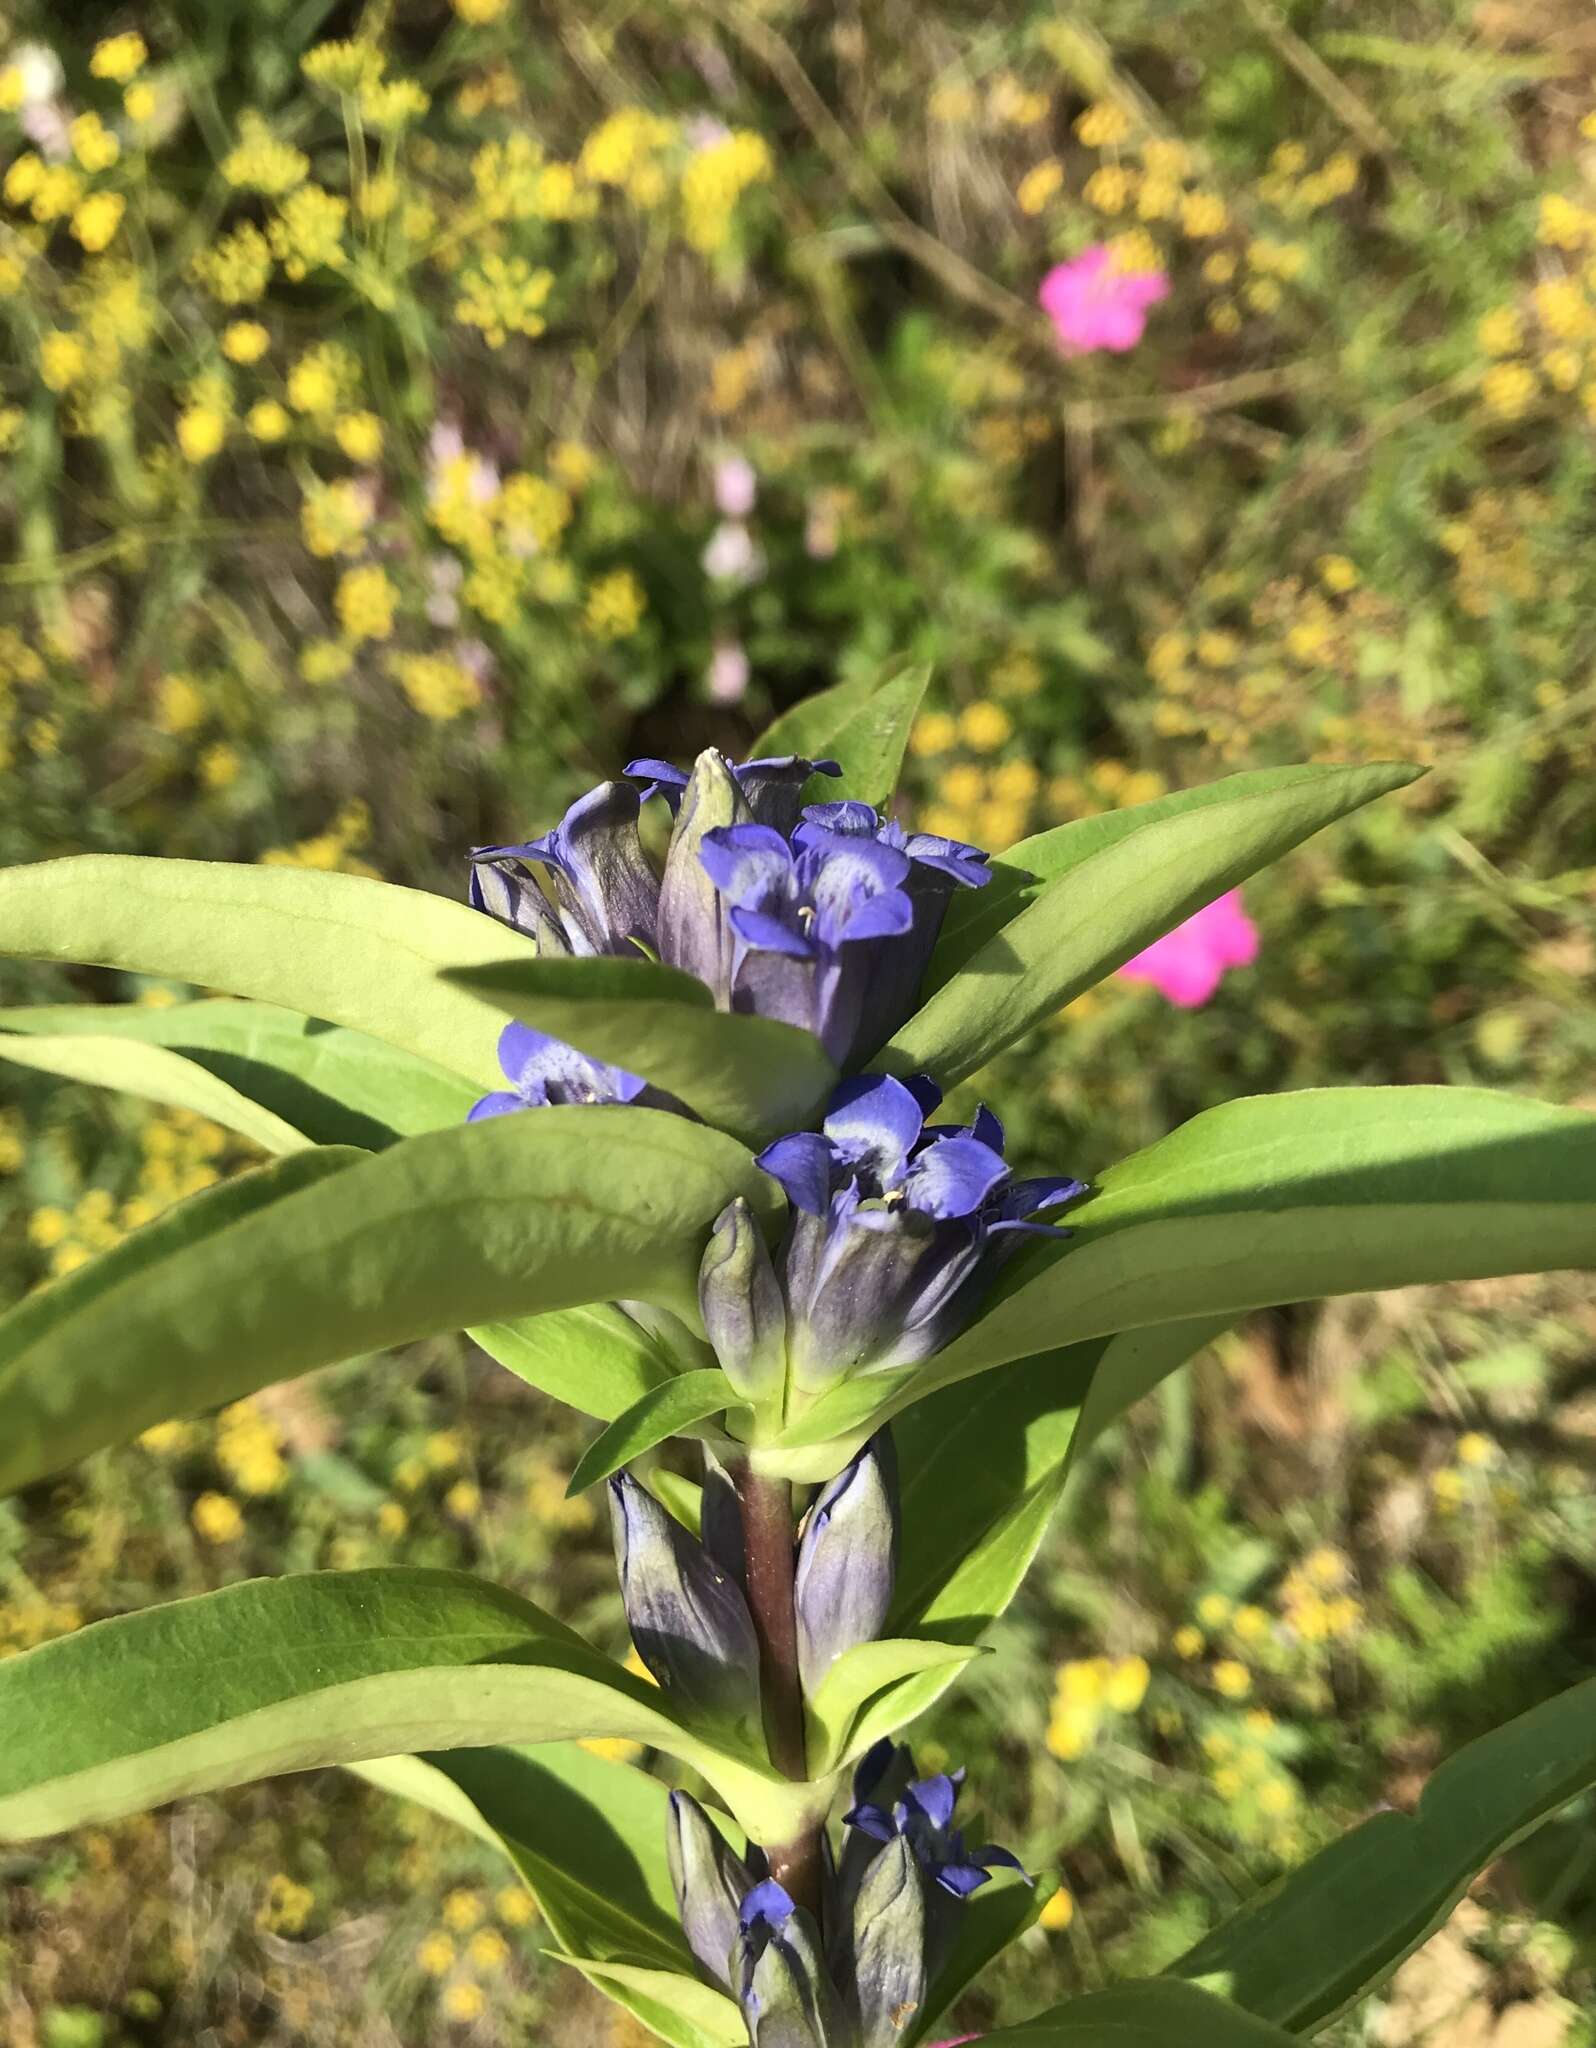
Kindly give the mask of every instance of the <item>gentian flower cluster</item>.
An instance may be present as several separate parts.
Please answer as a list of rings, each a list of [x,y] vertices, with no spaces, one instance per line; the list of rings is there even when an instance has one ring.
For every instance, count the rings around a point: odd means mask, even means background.
[[[915,1780],[909,1751],[884,1741],[869,1752],[857,1770],[841,1855],[829,1866],[820,1925],[769,1872],[760,1851],[739,1858],[698,1803],[679,1791],[671,1795],[667,1850],[682,1923],[694,1955],[709,1975],[737,1998],[754,2048],[892,2048],[914,2026],[956,1937],[962,1902],[1001,1865],[1026,1874],[1010,1852],[990,1846],[970,1851],[951,1821],[962,1772]]]
[[[795,1133],[773,1142],[757,1159],[788,1195],[792,1220],[774,1261],[765,1250],[745,1204],[734,1203],[720,1216],[700,1275],[700,1303],[707,1332],[726,1374],[753,1399],[766,1394],[780,1373],[803,1394],[816,1394],[843,1378],[921,1361],[947,1344],[969,1321],[1006,1256],[1025,1234],[1062,1235],[1056,1226],[1032,1221],[1037,1211],[1059,1207],[1084,1193],[1084,1183],[1061,1175],[1015,1181],[1004,1159],[1004,1127],[984,1106],[969,1126],[927,1124],[941,1093],[930,1079],[859,1076],[836,1089],[820,1131]]]
[[[840,1067],[858,1065],[878,1048],[911,1011],[953,890],[987,882],[987,857],[977,848],[933,835],[907,833],[866,804],[850,801],[802,806],[803,789],[813,776],[840,773],[836,762],[788,755],[733,766],[712,749],[701,756],[690,775],[660,760],[634,760],[627,780],[603,783],[577,801],[553,831],[526,842],[477,848],[472,855],[471,902],[533,939],[540,954],[659,959],[704,981],[720,1008],[778,1019],[814,1033]],[[675,821],[662,869],[656,874],[638,830],[641,804],[657,795],[670,806]],[[502,1046],[506,1074],[519,1094],[524,1045]]]

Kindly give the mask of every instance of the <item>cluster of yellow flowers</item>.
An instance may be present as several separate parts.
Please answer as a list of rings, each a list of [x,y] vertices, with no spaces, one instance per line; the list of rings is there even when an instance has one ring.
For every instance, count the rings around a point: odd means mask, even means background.
[[[1431,1493],[1441,1515],[1450,1516],[1468,1506],[1489,1503],[1500,1513],[1509,1513],[1520,1506],[1522,1498],[1516,1486],[1495,1476],[1500,1462],[1499,1448],[1492,1438],[1477,1429],[1462,1433],[1454,1447],[1452,1461],[1431,1473]]]
[[[1587,418],[1596,424],[1596,211],[1583,216],[1579,241],[1560,240],[1554,244],[1568,255],[1589,251],[1581,265],[1541,278],[1522,299],[1504,300],[1481,317],[1477,331],[1478,346],[1487,363],[1480,380],[1480,399],[1487,413],[1498,421],[1515,422],[1539,403],[1576,396]],[[1543,210],[1542,241],[1548,240]]]
[[[1242,1840],[1263,1840],[1280,1859],[1292,1862],[1302,1851],[1301,1829],[1292,1823],[1300,1816],[1301,1790],[1278,1756],[1278,1732],[1274,1718],[1266,1709],[1254,1708],[1233,1728],[1211,1728],[1202,1738],[1202,1752],[1210,1786],[1225,1806],[1227,1822]]]
[[[1363,1604],[1351,1593],[1352,1569],[1344,1554],[1328,1545],[1316,1548],[1284,1576],[1279,1591],[1279,1609],[1285,1626],[1299,1643],[1312,1646],[1350,1641],[1361,1630],[1364,1618]]]
[[[771,179],[774,163],[766,140],[753,131],[735,130],[705,143],[692,153],[682,173],[681,188],[684,234],[690,246],[709,255],[724,249],[730,241],[737,206],[749,188]]]
[[[456,1887],[441,1902],[438,1925],[421,1940],[414,1955],[420,1973],[441,1985],[439,2007],[447,2019],[463,2024],[479,2019],[487,2007],[488,1994],[480,1979],[500,1976],[512,1958],[511,1945],[499,1928],[488,1924],[488,1908],[479,1891]],[[492,1908],[502,1926],[518,1931],[537,1919],[536,1901],[526,1889],[512,1885],[497,1893]]]
[[[0,1659],[16,1655],[41,1643],[75,1632],[83,1626],[84,1618],[79,1608],[72,1603],[52,1600],[40,1594],[11,1602],[0,1602]]]
[[[1474,493],[1460,514],[1441,529],[1440,544],[1454,559],[1454,591],[1459,608],[1473,617],[1485,617],[1504,604],[1529,607],[1554,594],[1545,575],[1536,549],[1536,535],[1548,530],[1551,508],[1543,493],[1528,487],[1511,491],[1487,490]]]
[[[277,1424],[255,1399],[246,1399],[223,1409],[216,1419],[216,1459],[240,1492],[251,1497],[265,1497],[280,1491],[288,1476],[288,1464],[283,1454],[285,1440]]]
[[[1058,1665],[1045,1743],[1052,1754],[1064,1761],[1074,1761],[1085,1755],[1110,1717],[1134,1715],[1144,1702],[1150,1678],[1149,1664],[1141,1656],[1099,1657],[1068,1661]]]
[[[163,1108],[152,1112],[139,1131],[142,1160],[134,1194],[120,1202],[105,1186],[88,1187],[70,1209],[53,1204],[36,1207],[29,1216],[28,1235],[34,1248],[48,1255],[50,1273],[57,1276],[73,1271],[185,1196],[215,1184],[221,1174],[221,1163],[233,1141],[221,1127],[189,1110]]]
[[[271,1875],[255,1917],[255,1925],[267,1933],[293,1938],[303,1933],[314,1907],[315,1899],[311,1888],[295,1880],[284,1872]]]

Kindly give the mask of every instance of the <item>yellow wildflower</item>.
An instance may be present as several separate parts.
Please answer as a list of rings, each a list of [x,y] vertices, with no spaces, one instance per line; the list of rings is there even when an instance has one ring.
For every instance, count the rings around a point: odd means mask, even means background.
[[[192,676],[180,673],[173,673],[162,677],[156,686],[156,723],[160,730],[175,736],[193,731],[203,722],[206,709],[203,694]]]
[[[241,763],[235,749],[223,742],[217,742],[207,749],[201,757],[199,766],[202,781],[212,792],[219,792],[229,787],[236,781],[241,769]]]
[[[1038,1925],[1050,1932],[1062,1932],[1071,1925],[1075,1914],[1075,1901],[1068,1887],[1061,1884],[1044,1905],[1038,1917]]]
[[[443,1499],[444,1510],[457,1520],[466,1522],[475,1518],[483,1504],[480,1488],[472,1481],[462,1478],[448,1489]]]
[[[240,141],[219,164],[222,177],[232,187],[279,199],[304,183],[310,172],[309,160],[301,151],[275,136],[261,114],[246,109],[239,119]]]
[[[345,572],[339,581],[335,595],[335,606],[346,636],[353,642],[386,639],[392,635],[398,591],[386,572],[378,565],[365,565]]]
[[[1012,734],[1013,725],[1008,713],[1001,706],[986,700],[981,700],[968,706],[959,716],[958,729],[961,740],[975,751],[981,753],[993,752],[1005,744]]]
[[[472,1936],[467,1949],[468,1960],[477,1968],[487,1973],[496,1973],[504,1968],[510,1957],[509,1946],[497,1929],[481,1928]]]
[[[359,94],[360,113],[367,126],[377,130],[396,130],[425,114],[431,103],[429,95],[416,79],[401,78],[392,80],[374,79],[363,85]]]
[[[1205,1647],[1205,1639],[1201,1631],[1189,1623],[1176,1629],[1171,1639],[1173,1649],[1178,1656],[1185,1660],[1192,1660],[1201,1655]]]
[[[275,1873],[268,1882],[265,1899],[256,1914],[256,1925],[267,1932],[294,1937],[303,1931],[314,1905],[314,1895],[310,1888],[297,1882],[284,1873]]]
[[[509,0],[451,0],[454,10],[463,22],[473,26],[485,26],[502,18],[508,12]]]
[[[1123,106],[1111,101],[1098,101],[1087,107],[1075,120],[1074,129],[1079,140],[1088,148],[1097,149],[1114,146],[1125,142],[1131,134],[1131,121]]]
[[[1185,194],[1181,202],[1180,214],[1182,230],[1187,237],[1194,240],[1210,239],[1224,232],[1229,222],[1228,208],[1220,194],[1204,190],[1195,190]]]
[[[196,258],[193,267],[196,278],[208,292],[222,304],[235,305],[253,302],[263,295],[271,276],[273,264],[271,247],[263,233],[253,223],[245,222]]]
[[[300,280],[316,267],[343,268],[347,260],[342,239],[348,212],[348,201],[316,184],[304,184],[284,198],[267,230],[269,246],[290,279]]]
[[[71,232],[85,250],[94,253],[102,252],[114,238],[123,218],[126,202],[120,194],[102,191],[88,195],[77,207],[72,217]]]
[[[1250,1673],[1245,1665],[1234,1659],[1222,1659],[1212,1667],[1211,1676],[1214,1685],[1223,1697],[1237,1701],[1247,1696],[1251,1689],[1252,1682]]]
[[[395,1501],[384,1501],[378,1509],[376,1518],[377,1532],[389,1541],[396,1541],[406,1533],[409,1525],[409,1517],[402,1505]]]
[[[115,135],[107,129],[97,112],[88,111],[75,118],[70,124],[69,135],[73,154],[84,170],[92,174],[110,169],[120,158],[120,146]]]
[[[62,163],[42,167],[33,185],[30,209],[33,219],[43,225],[70,216],[84,196],[84,181],[70,165]]]
[[[1533,401],[1537,388],[1534,373],[1526,365],[1516,362],[1502,362],[1492,367],[1481,380],[1481,396],[1488,409],[1503,419],[1511,421],[1522,417]]]
[[[1122,166],[1104,164],[1092,173],[1082,189],[1082,197],[1087,205],[1104,214],[1116,215],[1123,211],[1135,188],[1136,181],[1132,173]]]
[[[773,159],[764,138],[751,130],[736,130],[694,152],[683,173],[681,185],[685,237],[692,247],[709,254],[723,247],[729,238],[732,214],[740,197],[751,185],[768,180],[773,173]]]
[[[1046,1746],[1053,1755],[1062,1761],[1071,1762],[1079,1760],[1090,1747],[1097,1728],[1097,1713],[1092,1707],[1076,1703],[1055,1704],[1045,1736]]]
[[[1224,1627],[1230,1620],[1233,1610],[1233,1603],[1223,1595],[1212,1593],[1204,1596],[1198,1603],[1196,1611],[1198,1620],[1205,1628],[1216,1629]]]
[[[265,353],[270,343],[270,333],[264,325],[256,321],[238,320],[228,324],[221,336],[222,351],[232,362],[247,366],[258,362]]]
[[[597,639],[610,640],[627,638],[639,628],[646,609],[646,600],[642,588],[630,570],[618,569],[599,578],[589,587],[584,612],[584,627]]]
[[[480,328],[491,349],[500,349],[512,331],[534,338],[544,332],[547,324],[541,312],[555,281],[551,270],[534,267],[524,258],[507,258],[490,252],[464,277],[462,294],[455,306],[454,316],[460,323]]]
[[[1494,1462],[1497,1448],[1489,1437],[1478,1431],[1471,1431],[1461,1437],[1456,1444],[1456,1457],[1462,1466],[1479,1469]]]
[[[1255,1643],[1265,1638],[1270,1632],[1270,1618],[1263,1608],[1248,1604],[1238,1608],[1231,1622],[1232,1631],[1239,1641],[1249,1643]]]
[[[1516,353],[1523,343],[1523,323],[1517,308],[1510,305],[1502,305],[1494,308],[1481,317],[1476,331],[1480,347],[1487,354],[1494,356],[1508,356]]]
[[[145,126],[153,120],[159,104],[158,96],[153,86],[146,83],[136,83],[127,89],[123,97],[123,106],[129,120],[136,126]]]
[[[1329,590],[1338,594],[1344,594],[1356,588],[1360,581],[1360,574],[1356,566],[1347,556],[1339,554],[1325,554],[1318,559],[1316,566],[1320,579]]]
[[[507,1925],[518,1927],[529,1925],[536,1917],[538,1908],[532,1894],[522,1886],[511,1885],[501,1889],[495,1899],[495,1909],[500,1919]]]
[[[103,39],[96,44],[90,58],[90,71],[93,76],[124,85],[135,76],[147,61],[148,49],[143,37],[136,32],[128,31]]]
[[[414,653],[403,656],[394,665],[394,672],[407,698],[420,714],[438,723],[445,723],[478,706],[481,701],[481,689],[476,677],[458,661],[446,655]]]
[[[372,43],[359,40],[332,40],[317,45],[303,55],[300,61],[301,71],[311,83],[339,93],[355,94],[365,85],[379,78],[384,67],[383,55]]]
[[[485,1910],[479,1893],[459,1887],[448,1894],[441,1905],[440,1918],[445,1926],[455,1932],[468,1932],[479,1925],[483,1918]]]
[[[554,444],[549,453],[549,467],[557,479],[570,491],[579,492],[589,483],[597,470],[598,460],[592,449],[585,444],[574,440],[563,440]]]
[[[253,405],[246,416],[246,424],[251,434],[260,441],[269,443],[281,440],[288,432],[292,424],[290,415],[280,403],[273,399],[265,399]]]
[[[1537,238],[1542,244],[1568,251],[1578,250],[1588,241],[1593,218],[1564,194],[1550,193],[1541,197],[1537,228]]]
[[[455,1958],[455,1943],[446,1933],[434,1931],[421,1942],[416,1953],[416,1963],[425,1975],[442,1978],[452,1968]]]
[[[1021,180],[1016,192],[1016,200],[1021,211],[1028,216],[1038,216],[1062,188],[1064,180],[1063,168],[1057,158],[1049,157],[1032,167]]]
[[[1146,1660],[1138,1655],[1116,1659],[1106,1681],[1103,1696],[1106,1704],[1115,1711],[1124,1714],[1135,1713],[1145,1698],[1150,1678],[1150,1671]]]
[[[208,461],[218,453],[226,439],[227,415],[213,405],[196,405],[187,408],[179,414],[176,425],[178,443],[185,460],[195,465]]]
[[[340,448],[352,461],[367,463],[375,462],[382,452],[384,437],[383,423],[377,414],[367,409],[340,415],[334,422],[334,436]]]
[[[190,1512],[192,1526],[203,1541],[215,1545],[223,1545],[236,1541],[243,1532],[243,1517],[236,1501],[229,1496],[208,1490],[195,1500]]]
[[[481,2017],[487,2006],[486,1994],[478,1983],[462,1979],[452,1983],[445,1989],[440,2002],[445,2017],[458,2023],[468,2023]],[[501,0],[452,0],[458,11],[490,5],[499,5]]]
[[[39,366],[41,379],[50,390],[58,392],[65,390],[84,375],[88,366],[88,354],[81,337],[71,331],[49,330],[42,338],[39,345]]]

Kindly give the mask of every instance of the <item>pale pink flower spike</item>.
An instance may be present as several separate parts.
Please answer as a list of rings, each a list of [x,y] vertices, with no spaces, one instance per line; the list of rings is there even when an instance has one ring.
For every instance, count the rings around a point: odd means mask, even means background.
[[[1169,280],[1164,271],[1130,271],[1118,269],[1109,247],[1100,244],[1089,247],[1073,260],[1053,267],[1042,280],[1038,295],[1040,305],[1051,319],[1062,351],[1070,355],[1100,350],[1125,352],[1137,345],[1145,332],[1148,308],[1168,296]]]
[[[1228,969],[1248,965],[1255,959],[1259,948],[1259,931],[1243,907],[1240,889],[1235,889],[1203,908],[1118,969],[1120,979],[1150,983],[1173,1004],[1185,1008],[1198,1008],[1210,1000]]]

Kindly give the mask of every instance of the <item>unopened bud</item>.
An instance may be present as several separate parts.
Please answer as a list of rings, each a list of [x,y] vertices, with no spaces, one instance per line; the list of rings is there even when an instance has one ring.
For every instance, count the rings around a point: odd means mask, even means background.
[[[705,1328],[720,1365],[739,1393],[754,1401],[779,1393],[785,1374],[785,1307],[772,1259],[748,1202],[740,1196],[720,1212],[703,1258],[699,1278],[699,1302]]]
[[[739,1905],[756,1881],[747,1863],[736,1855],[702,1807],[687,1794],[677,1789],[670,1794],[667,1839],[668,1864],[684,1934],[696,1958],[722,1985],[731,1987],[731,1955],[739,1933]]]
[[[703,1453],[704,1477],[700,1499],[700,1533],[703,1544],[711,1559],[746,1592],[746,1543],[741,1501],[730,1473],[706,1445]]]
[[[660,960],[695,976],[715,992],[718,1007],[729,1010],[734,942],[719,894],[698,855],[706,831],[751,821],[752,814],[725,757],[711,748],[698,756],[682,795],[664,865],[659,900],[657,939]]]
[[[752,2048],[854,2048],[855,2035],[827,1970],[814,1922],[773,1879],[755,1886],[742,1903],[739,1918],[740,1930],[732,1958],[732,1989],[742,2009]]]
[[[757,1739],[760,1717],[757,1639],[742,1591],[704,1548],[647,1490],[624,1472],[609,1481],[612,1524],[624,1603],[633,1639],[643,1663],[675,1703],[690,1716],[733,1725],[751,1739]]]
[[[893,2048],[912,2031],[925,2000],[928,1971],[928,1921],[925,1883],[908,1841],[900,1837],[883,1847],[867,1870],[853,1907],[852,1988],[859,2020],[858,2048]]]
[[[805,1691],[814,1693],[839,1655],[881,1635],[891,1606],[898,1550],[898,1507],[895,1457],[889,1432],[883,1429],[861,1450],[850,1465],[821,1491],[808,1515],[798,1551],[795,1582],[800,1671]]]

